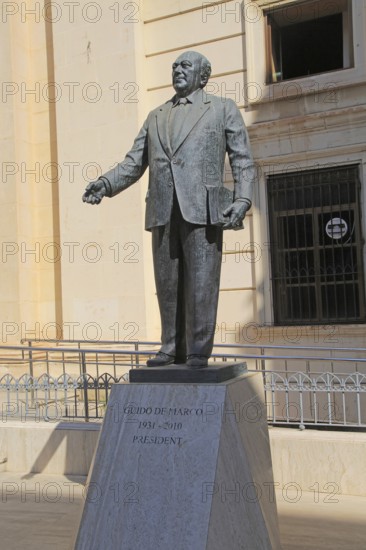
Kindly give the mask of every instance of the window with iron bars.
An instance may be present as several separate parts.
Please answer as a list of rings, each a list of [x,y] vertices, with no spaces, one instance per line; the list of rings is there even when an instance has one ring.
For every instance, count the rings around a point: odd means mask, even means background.
[[[271,253],[274,317],[275,324],[298,324],[350,323],[365,322],[365,299],[361,225],[359,167],[354,165],[327,169],[321,169],[268,176],[268,198],[271,241]]]

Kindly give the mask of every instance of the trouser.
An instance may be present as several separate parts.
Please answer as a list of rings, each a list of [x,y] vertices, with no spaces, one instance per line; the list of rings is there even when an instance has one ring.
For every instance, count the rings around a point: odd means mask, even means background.
[[[162,344],[161,351],[181,359],[188,355],[197,354],[209,357],[212,351],[216,323],[222,252],[222,227],[193,225],[183,219],[175,196],[170,221],[164,226],[152,228],[152,242],[155,280],[161,318],[162,333],[161,338]]]

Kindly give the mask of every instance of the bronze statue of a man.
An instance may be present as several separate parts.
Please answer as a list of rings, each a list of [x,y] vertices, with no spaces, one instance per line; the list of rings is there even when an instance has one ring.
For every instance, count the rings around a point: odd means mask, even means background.
[[[221,263],[223,229],[240,228],[251,203],[254,175],[254,167],[246,129],[240,112],[233,100],[206,94],[203,90],[211,74],[211,65],[203,55],[193,51],[188,51],[179,56],[172,67],[172,77],[175,94],[171,100],[150,112],[125,159],[114,168],[87,186],[82,201],[98,205],[104,196],[113,197],[140,179],[149,165],[149,185],[146,198],[146,213],[145,228],[152,232],[152,243],[155,279],[162,325],[161,348],[154,358],[147,361],[149,367],[183,363],[192,368],[205,368],[212,352],[216,321]],[[227,221],[220,223],[216,220],[223,188],[225,154],[228,154],[234,182],[234,193],[229,205],[223,213]]]

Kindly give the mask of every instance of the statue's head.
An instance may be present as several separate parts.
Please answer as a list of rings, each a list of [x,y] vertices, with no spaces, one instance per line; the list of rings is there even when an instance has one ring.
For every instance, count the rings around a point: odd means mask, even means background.
[[[186,97],[194,91],[205,87],[211,74],[211,65],[207,58],[195,51],[187,51],[179,56],[173,64],[172,67],[172,76],[173,86],[176,92],[179,97]]]

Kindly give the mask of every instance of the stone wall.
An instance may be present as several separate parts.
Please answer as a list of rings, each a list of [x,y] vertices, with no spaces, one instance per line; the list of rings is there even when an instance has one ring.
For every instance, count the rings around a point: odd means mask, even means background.
[[[353,432],[353,433],[310,430],[300,431],[295,429],[271,428],[269,430],[275,484],[286,497],[287,491],[292,495],[291,491],[301,492],[328,493],[329,502],[334,502],[339,494],[366,496],[365,488],[366,484],[364,466],[364,458],[366,450],[366,434]],[[37,473],[73,475],[87,475],[98,439],[100,424],[92,423],[66,423],[48,424],[44,423],[8,421],[0,427],[0,467],[2,471],[21,472],[30,476]]]
[[[72,9],[54,4],[46,11],[24,14],[23,2],[18,10],[3,17],[1,37],[5,80],[15,85],[7,89],[1,126],[3,172],[1,224],[3,270],[1,276],[2,310],[1,317],[2,343],[14,343],[27,336],[97,339],[159,339],[160,324],[153,278],[150,237],[144,230],[144,201],[147,185],[147,176],[121,195],[94,208],[83,204],[80,198],[86,183],[122,159],[150,109],[172,97],[171,64],[186,49],[197,49],[212,61],[213,72],[207,91],[235,99],[248,126],[255,159],[260,168],[254,203],[244,231],[226,232],[216,342],[340,346],[363,346],[365,325],[322,328],[317,338],[311,327],[300,327],[294,340],[281,326],[269,331],[273,316],[266,176],[293,167],[300,170],[316,166],[359,163],[363,189],[365,178],[366,75],[365,58],[365,5],[353,0],[354,68],[297,79],[295,87],[282,83],[268,86],[265,81],[263,9],[292,3],[287,0],[223,1],[204,3],[194,0],[146,0],[94,6],[84,0]],[[228,185],[232,184],[229,166],[224,177]],[[40,3],[30,2],[26,9],[35,9]],[[25,92],[36,88],[35,94]]]

